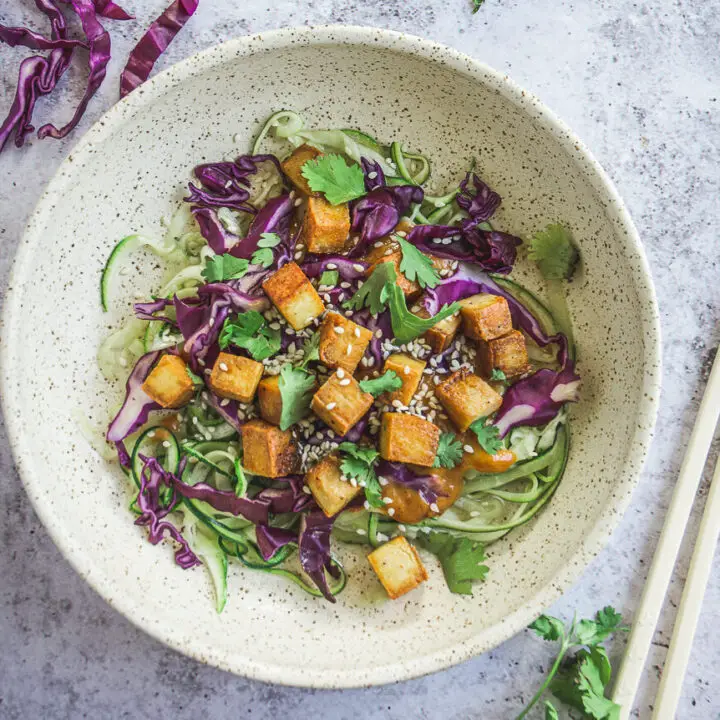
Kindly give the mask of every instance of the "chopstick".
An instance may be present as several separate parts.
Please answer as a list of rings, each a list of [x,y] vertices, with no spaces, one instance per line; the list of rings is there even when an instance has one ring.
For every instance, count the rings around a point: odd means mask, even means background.
[[[613,700],[621,706],[620,720],[627,720],[631,712],[657,622],[659,617],[710,448],[720,413],[720,353],[716,352],[714,363],[687,447],[686,452],[654,557],[633,623],[626,651],[613,692]]]
[[[712,568],[713,559],[720,531],[720,456],[716,464],[713,479],[704,511],[694,552],[692,558],[665,664],[659,689],[656,697],[653,720],[661,720],[668,718],[674,718],[680,696],[707,585]]]

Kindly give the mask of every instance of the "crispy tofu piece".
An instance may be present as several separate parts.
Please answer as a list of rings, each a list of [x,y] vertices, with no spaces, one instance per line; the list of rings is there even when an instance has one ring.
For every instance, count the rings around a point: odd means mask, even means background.
[[[462,320],[459,312],[443,320],[436,324],[422,335],[423,338],[430,346],[435,353],[440,353],[447,349],[453,340],[461,324]],[[423,307],[416,315],[425,318],[429,317],[430,313]]]
[[[461,313],[464,334],[473,339],[487,341],[508,334],[512,329],[512,321],[509,306],[506,299],[500,296],[482,293],[465,299],[461,301]]]
[[[350,219],[349,205],[345,203],[338,205],[333,205],[321,197],[310,197],[308,203],[303,225],[303,235],[309,252],[321,254],[339,253],[344,250],[348,242],[351,224]]]
[[[414,358],[407,354],[401,353],[397,353],[389,356],[385,361],[383,371],[393,370],[402,382],[402,387],[386,395],[386,402],[391,403],[395,400],[399,400],[404,406],[408,405],[418,388],[422,379],[423,373],[426,366],[425,362]]]
[[[479,374],[489,379],[494,368],[500,370],[510,379],[526,373],[530,367],[525,338],[519,330],[513,330],[505,336],[488,341],[477,341],[476,369]]]
[[[387,412],[382,415],[379,444],[380,456],[389,461],[408,463],[426,467],[432,467],[437,451],[441,429],[429,421],[415,415]]]
[[[428,579],[427,572],[417,552],[404,536],[399,536],[372,551],[368,556],[368,561],[391,599],[395,599],[412,590]]]
[[[252,402],[264,369],[262,363],[244,357],[221,352],[214,365],[208,383],[216,395],[245,403]]]
[[[464,368],[453,374],[446,380],[435,387],[435,394],[450,418],[460,431],[464,432],[475,420],[489,415],[497,410],[502,403],[502,397],[494,389],[478,376]]]
[[[163,408],[178,408],[184,406],[192,399],[195,389],[194,384],[187,371],[187,365],[183,359],[177,355],[163,354],[142,385],[142,390]]]
[[[343,370],[339,369],[320,387],[313,397],[311,404],[312,411],[335,432],[340,435],[344,435],[362,418],[372,405],[374,400],[372,395],[361,390],[358,382]]]
[[[246,470],[250,473],[272,478],[281,477],[292,474],[296,471],[298,464],[297,450],[291,430],[282,431],[277,427],[259,419],[255,419],[245,423],[241,430],[243,453],[243,463]]]
[[[308,472],[305,479],[306,483],[310,489],[315,500],[327,517],[331,517],[339,512],[354,498],[364,490],[358,486],[354,487],[348,480],[342,480],[341,463],[340,459],[335,453],[325,457]]]
[[[339,313],[329,312],[325,317],[320,328],[319,353],[320,361],[328,367],[334,369],[341,368],[349,374],[354,372],[373,336],[372,332],[350,320]]]
[[[266,376],[261,379],[257,391],[259,409],[261,417],[266,421],[274,425],[279,425],[282,411],[282,399],[279,387],[279,376]]]
[[[308,145],[302,145],[293,152],[286,160],[281,163],[282,168],[285,174],[297,190],[306,195],[315,197],[319,197],[320,193],[313,192],[310,188],[308,182],[302,174],[302,168],[305,163],[320,156],[322,153],[316,149]]]
[[[296,330],[300,330],[312,323],[314,319],[324,312],[324,303],[307,277],[296,263],[292,262],[286,264],[263,283],[263,289],[270,299],[290,325]]]

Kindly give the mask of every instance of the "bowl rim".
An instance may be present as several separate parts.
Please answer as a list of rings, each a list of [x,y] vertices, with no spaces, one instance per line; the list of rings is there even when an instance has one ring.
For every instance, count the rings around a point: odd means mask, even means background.
[[[628,506],[648,454],[659,407],[661,367],[661,341],[659,311],[648,261],[632,220],[613,183],[586,146],[569,127],[531,93],[523,89],[503,73],[451,47],[410,34],[368,26],[320,25],[282,28],[239,37],[198,52],[162,71],[109,109],[75,144],[45,189],[30,216],[16,254],[10,274],[0,326],[0,399],[15,463],[35,511],[62,555],[102,598],[142,630],[168,646],[199,661],[256,680],[300,687],[335,689],[373,686],[410,679],[445,669],[491,649],[513,636],[570,588],[608,541]],[[90,553],[74,552],[65,541],[62,524],[53,522],[52,504],[42,493],[42,479],[35,477],[22,461],[25,449],[22,407],[11,386],[12,359],[9,338],[18,314],[22,285],[18,285],[35,246],[41,241],[34,230],[43,206],[62,185],[62,175],[73,155],[88,150],[102,141],[124,122],[128,111],[135,112],[171,88],[231,58],[275,51],[291,46],[310,46],[323,44],[374,47],[420,57],[483,82],[483,77],[494,80],[500,94],[526,113],[528,100],[532,103],[535,122],[540,122],[577,164],[582,162],[589,181],[608,204],[607,210],[625,231],[625,243],[641,307],[641,325],[644,338],[644,373],[641,397],[635,417],[636,425],[627,455],[631,468],[613,489],[612,496],[592,527],[565,564],[528,601],[493,626],[452,646],[424,655],[358,672],[352,669],[316,670],[309,666],[292,668],[228,655],[199,641],[194,646],[171,634],[169,629],[138,619],[130,599],[113,596],[100,573],[95,573]]]

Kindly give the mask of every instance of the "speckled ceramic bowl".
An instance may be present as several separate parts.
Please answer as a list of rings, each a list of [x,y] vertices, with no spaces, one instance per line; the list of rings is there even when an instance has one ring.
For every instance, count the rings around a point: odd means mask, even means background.
[[[648,269],[635,229],[614,188],[582,143],[533,97],[482,63],[426,40],[375,29],[334,27],[289,29],[230,41],[172,67],[116,105],[79,143],[50,184],[30,222],[15,265],[4,316],[2,386],[6,418],[19,469],[38,514],[71,564],[106,600],[144,630],[183,653],[234,672],[268,681],[313,687],[343,687],[387,683],[435,671],[492,648],[522,628],[568,587],[603,545],[626,506],[647,451],[658,401],[659,339],[657,311]],[[583,270],[570,292],[585,383],[583,400],[573,411],[573,446],[566,476],[550,506],[529,525],[490,548],[488,580],[470,597],[449,594],[437,564],[429,558],[430,582],[398,601],[386,601],[361,552],[343,550],[350,585],[335,606],[307,596],[281,579],[231,566],[229,603],[223,615],[215,615],[208,578],[202,570],[184,571],[173,564],[170,546],[151,546],[128,512],[125,482],[117,468],[102,461],[89,447],[75,419],[79,409],[98,425],[104,424],[122,389],[105,385],[95,365],[95,349],[119,317],[103,315],[98,300],[98,279],[105,259],[116,240],[131,231],[159,232],[159,218],[171,212],[193,165],[245,150],[261,121],[277,108],[296,108],[315,127],[357,126],[385,139],[397,138],[434,158],[435,191],[458,178],[472,157],[478,158],[481,174],[504,198],[498,225],[522,235],[560,218],[569,224],[582,246]]]

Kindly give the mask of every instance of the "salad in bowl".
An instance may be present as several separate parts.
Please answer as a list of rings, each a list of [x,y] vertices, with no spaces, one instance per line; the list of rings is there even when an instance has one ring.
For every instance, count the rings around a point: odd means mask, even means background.
[[[425,563],[438,559],[451,592],[468,594],[487,574],[484,547],[530,521],[550,501],[562,478],[571,444],[567,404],[578,400],[580,385],[564,285],[580,260],[569,230],[559,223],[540,230],[525,243],[492,220],[501,200],[472,167],[445,195],[430,196],[431,160],[356,130],[308,130],[299,114],[282,110],[268,119],[248,155],[196,166],[186,199],[170,221],[163,240],[133,234],[121,240],[110,255],[101,277],[101,301],[106,309],[135,252],[144,247],[167,263],[167,277],[150,300],[134,304],[134,316],[100,346],[99,365],[109,379],[127,374],[125,400],[106,431],[133,494],[129,508],[154,544],[166,538],[176,544],[175,561],[184,568],[205,564],[215,586],[218,612],[226,604],[229,559],[255,570],[284,576],[307,592],[334,602],[348,580],[332,549],[338,542],[364,546],[368,561],[390,598],[402,597],[427,579]],[[524,247],[546,280],[548,304],[509,277]]]

